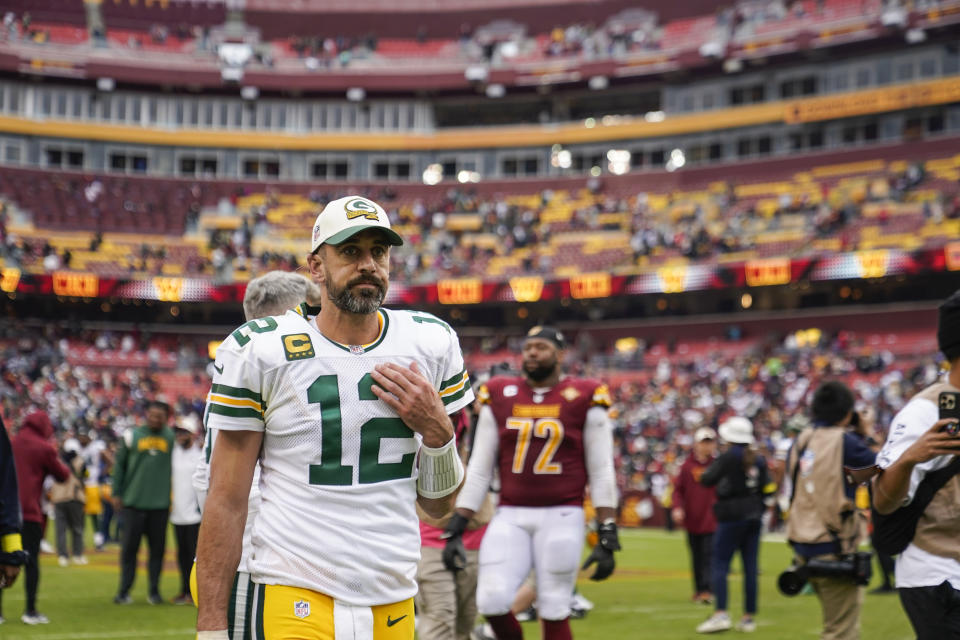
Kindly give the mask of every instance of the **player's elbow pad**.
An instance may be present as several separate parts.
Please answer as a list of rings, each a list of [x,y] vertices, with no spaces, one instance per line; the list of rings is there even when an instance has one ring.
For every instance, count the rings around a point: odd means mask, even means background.
[[[452,438],[447,444],[439,448],[421,447],[418,483],[418,494],[426,498],[431,499],[442,498],[451,494],[458,488],[464,477],[465,472],[456,447],[456,439]]]

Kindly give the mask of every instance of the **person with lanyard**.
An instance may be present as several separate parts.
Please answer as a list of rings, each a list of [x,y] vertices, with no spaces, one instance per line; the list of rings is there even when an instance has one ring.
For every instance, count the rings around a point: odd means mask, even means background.
[[[817,387],[811,402],[812,425],[799,434],[788,456],[786,475],[792,484],[786,535],[802,565],[813,560],[832,561],[856,551],[866,532],[865,519],[855,503],[856,486],[846,480],[844,468],[858,469],[873,465],[877,454],[868,447],[873,443],[872,433],[859,432],[870,425],[861,422],[854,410],[855,399],[851,390],[840,381],[828,381]],[[863,599],[863,587],[855,583],[851,577],[811,576],[809,580],[822,608],[823,627],[821,638],[825,640],[857,640],[860,632],[860,611]]]
[[[948,427],[957,423],[957,418],[939,417],[939,398],[944,394],[955,401],[960,390],[960,289],[940,305],[937,336],[938,346],[946,358],[947,371],[943,378],[915,395],[893,419],[886,442],[877,458],[880,474],[874,478],[873,505],[878,514],[889,514],[909,505],[917,498],[928,479],[942,472],[942,484],[930,497],[919,518],[912,539],[896,560],[895,577],[901,601],[919,640],[935,640],[960,637],[960,509],[960,477],[957,473],[957,455],[960,451],[960,437]]]

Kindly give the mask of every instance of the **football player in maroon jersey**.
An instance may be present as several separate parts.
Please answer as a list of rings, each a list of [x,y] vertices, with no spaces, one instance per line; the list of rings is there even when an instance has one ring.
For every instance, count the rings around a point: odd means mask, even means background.
[[[599,541],[584,566],[597,565],[591,579],[604,580],[615,570],[613,552],[620,549],[615,522],[617,499],[613,461],[612,429],[606,414],[611,401],[607,387],[598,381],[561,376],[560,361],[565,339],[557,329],[538,326],[529,331],[522,347],[522,377],[494,377],[477,393],[481,406],[470,464],[457,504],[457,512],[446,529],[445,563],[454,570],[460,557],[460,537],[468,520],[480,506],[497,468],[501,482],[500,503],[480,545],[477,599],[479,612],[487,618],[498,640],[523,639],[521,627],[510,610],[516,591],[533,567],[537,581],[537,607],[545,640],[566,640],[572,638],[569,624],[571,593],[574,587],[585,533],[583,499],[588,481],[597,514]]]

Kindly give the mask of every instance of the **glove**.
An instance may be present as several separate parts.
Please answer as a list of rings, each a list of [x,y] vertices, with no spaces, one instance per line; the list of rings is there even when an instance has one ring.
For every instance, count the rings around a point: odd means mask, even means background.
[[[440,538],[447,541],[442,553],[442,560],[446,569],[455,572],[466,568],[466,554],[462,539],[462,535],[466,528],[468,523],[468,519],[458,513],[454,513]]]
[[[581,568],[585,570],[596,562],[597,566],[590,579],[596,581],[606,580],[613,572],[615,567],[615,562],[613,552],[621,549],[618,539],[617,528],[615,522],[609,521],[598,525],[598,542]]]
[[[0,565],[17,566],[24,566],[29,560],[29,554],[24,550],[16,550],[18,551],[6,552],[0,552]]]

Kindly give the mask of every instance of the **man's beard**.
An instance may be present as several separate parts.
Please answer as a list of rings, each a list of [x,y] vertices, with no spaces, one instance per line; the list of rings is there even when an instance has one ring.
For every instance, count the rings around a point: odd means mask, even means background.
[[[386,295],[386,285],[380,280],[372,276],[361,276],[351,281],[341,290],[332,285],[331,273],[327,272],[327,296],[335,306],[346,312],[361,315],[371,314],[378,310]],[[358,294],[354,294],[351,288],[359,284],[369,284],[375,287],[375,290],[361,289]]]
[[[558,363],[555,361],[549,364],[541,364],[531,369],[526,365],[522,366],[526,376],[534,382],[541,382],[552,376],[557,367]]]

